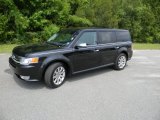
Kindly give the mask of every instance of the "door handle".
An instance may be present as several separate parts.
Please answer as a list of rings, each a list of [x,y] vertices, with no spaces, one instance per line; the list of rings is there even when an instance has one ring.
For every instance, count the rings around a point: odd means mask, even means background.
[[[121,47],[117,46],[116,45],[115,49],[119,49]]]
[[[98,49],[93,50],[96,52],[97,52],[100,50]]]

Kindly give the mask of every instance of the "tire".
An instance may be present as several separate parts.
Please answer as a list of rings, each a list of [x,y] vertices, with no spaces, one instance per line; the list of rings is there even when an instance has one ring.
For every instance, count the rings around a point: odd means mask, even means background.
[[[126,54],[122,53],[120,53],[116,59],[114,67],[115,70],[122,70],[126,67],[127,61],[127,59]]]
[[[56,63],[55,63],[49,66],[46,71],[44,77],[45,82],[48,87],[52,88],[56,88],[61,86],[65,81],[66,74],[66,70],[63,64],[58,62]]]

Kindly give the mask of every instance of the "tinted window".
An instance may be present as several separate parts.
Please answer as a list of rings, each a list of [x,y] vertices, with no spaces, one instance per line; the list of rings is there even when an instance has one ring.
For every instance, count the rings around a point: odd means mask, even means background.
[[[77,44],[86,43],[88,45],[95,45],[97,40],[97,37],[96,32],[86,32],[82,34],[77,43]]]
[[[118,41],[119,42],[125,41],[123,42],[127,41],[131,41],[130,35],[128,31],[123,31],[119,32],[116,32],[117,37]]]
[[[116,41],[115,32],[99,32],[100,44],[112,43]]]

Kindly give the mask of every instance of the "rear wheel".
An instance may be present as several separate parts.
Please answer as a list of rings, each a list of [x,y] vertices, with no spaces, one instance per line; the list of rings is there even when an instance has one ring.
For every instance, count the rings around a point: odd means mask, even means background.
[[[45,77],[45,82],[47,86],[52,88],[56,88],[62,85],[65,81],[66,74],[66,70],[63,64],[61,63],[55,63],[51,65],[47,68],[47,69],[45,73],[44,79]]]
[[[115,62],[114,68],[117,70],[123,70],[125,67],[127,63],[127,58],[125,54],[124,53],[120,53],[122,54],[119,54]]]

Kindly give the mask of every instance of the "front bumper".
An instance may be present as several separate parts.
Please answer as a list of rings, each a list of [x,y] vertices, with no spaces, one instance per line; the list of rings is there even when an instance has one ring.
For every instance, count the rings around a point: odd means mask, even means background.
[[[9,65],[13,72],[21,79],[28,81],[39,81],[41,78],[40,71],[39,73],[40,69],[39,71],[39,65],[38,64],[36,65],[21,65],[18,63],[16,63],[10,56],[9,61]],[[25,77],[29,77],[29,79],[25,79]]]

